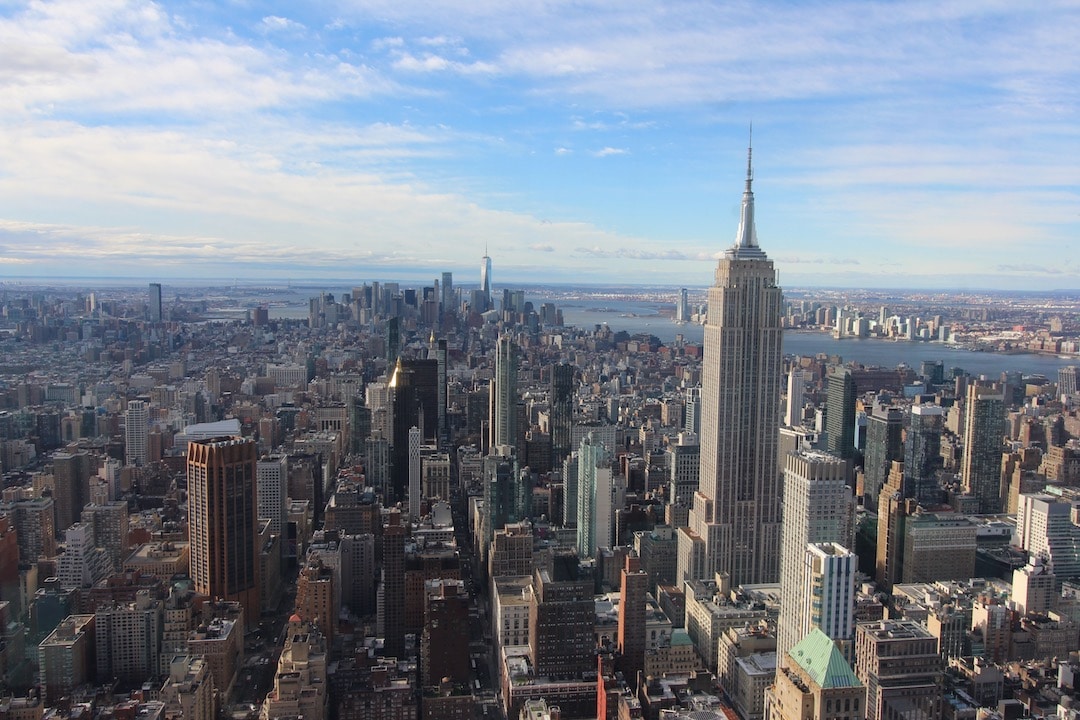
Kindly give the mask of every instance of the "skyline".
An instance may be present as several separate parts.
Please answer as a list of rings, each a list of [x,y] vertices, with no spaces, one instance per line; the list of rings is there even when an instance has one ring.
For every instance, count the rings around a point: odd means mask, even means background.
[[[758,233],[785,286],[896,288],[993,289],[1064,289],[1080,285],[1080,264],[1066,256],[1080,235],[1078,110],[1080,6],[1073,2],[1044,3],[1036,11],[1002,2],[758,4],[545,3],[429,3],[421,10],[379,0],[306,4],[99,1],[0,4],[0,282],[56,275],[223,279],[428,278],[449,270],[460,284],[478,282],[484,249],[492,256],[495,286],[535,278],[541,266],[549,283],[707,287],[716,260],[735,240],[750,123],[753,130]]]

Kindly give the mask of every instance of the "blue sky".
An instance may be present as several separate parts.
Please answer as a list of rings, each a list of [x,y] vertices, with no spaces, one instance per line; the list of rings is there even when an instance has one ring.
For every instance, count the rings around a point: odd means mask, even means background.
[[[292,2],[95,0],[0,2],[0,279],[24,276],[425,279],[449,269],[458,283],[476,282],[485,245],[493,259],[495,285],[529,282],[711,284],[714,260],[736,236],[749,123],[753,122],[758,236],[786,285],[1034,289],[1080,286],[1080,2],[1063,1],[751,2],[536,0],[351,0]]]

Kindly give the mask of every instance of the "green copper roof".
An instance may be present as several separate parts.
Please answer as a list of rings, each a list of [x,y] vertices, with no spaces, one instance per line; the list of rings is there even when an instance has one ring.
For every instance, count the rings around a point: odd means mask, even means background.
[[[815,628],[793,647],[789,654],[792,660],[804,669],[809,676],[823,689],[846,687],[862,687],[861,683],[850,666],[832,640],[818,628]]]
[[[694,643],[685,629],[676,629],[672,631],[670,642],[671,646],[678,646],[691,645]]]

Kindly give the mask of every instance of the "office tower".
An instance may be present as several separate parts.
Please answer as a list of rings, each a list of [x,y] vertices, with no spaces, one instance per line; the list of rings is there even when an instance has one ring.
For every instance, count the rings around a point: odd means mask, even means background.
[[[893,461],[886,484],[879,493],[877,543],[875,562],[875,580],[886,591],[891,591],[893,585],[902,581],[904,540],[907,518],[917,510],[917,500],[905,497],[902,491],[904,483],[903,462]]]
[[[801,607],[806,612],[803,636],[813,628],[820,629],[841,649],[846,658],[853,655],[855,595],[855,587],[858,559],[854,553],[839,543],[808,543],[805,552],[805,561],[807,568],[807,581],[801,600]]]
[[[963,490],[977,498],[980,514],[1002,513],[1002,501],[1000,493],[1000,481],[1001,463],[1005,437],[1005,412],[1004,393],[1001,386],[975,382],[968,386],[965,406],[961,482]]]
[[[864,720],[867,691],[831,638],[817,628],[807,635],[784,657],[778,656],[778,669],[774,685],[766,691],[767,716],[771,720]]]
[[[550,398],[552,457],[554,466],[560,467],[566,457],[572,450],[570,441],[574,407],[575,380],[575,371],[573,366],[565,363],[560,363],[551,367],[551,393]]]
[[[501,335],[498,340],[496,347],[495,370],[490,397],[491,407],[490,429],[492,434],[491,447],[508,446],[520,450],[516,447],[518,430],[517,425],[517,379],[519,359],[519,352],[517,346],[509,335]]]
[[[160,699],[164,705],[164,717],[183,718],[190,720],[212,720],[216,717],[214,689],[210,674],[209,663],[205,658],[186,655],[186,650],[169,656],[167,676],[160,690]]]
[[[391,480],[391,453],[389,441],[384,437],[369,437],[364,444],[366,482],[385,498],[389,498],[392,491]]]
[[[1034,557],[1041,557],[1048,563],[1059,580],[1080,577],[1080,527],[1073,521],[1077,508],[1076,503],[1049,494],[1021,494],[1017,513],[1014,543]]]
[[[599,548],[612,547],[612,526],[614,511],[612,505],[613,473],[609,454],[605,446],[591,434],[582,441],[578,451],[577,526],[577,553],[582,558],[597,558]]]
[[[385,325],[385,337],[386,357],[388,365],[396,364],[400,357],[401,344],[400,333],[400,319],[397,315],[387,318]]]
[[[405,360],[399,358],[389,384],[393,412],[391,446],[391,473],[393,494],[391,499],[396,502],[405,500],[409,478],[409,432],[414,426],[420,429],[422,438],[435,438],[438,434],[438,360],[422,359]]]
[[[418,522],[420,518],[421,504],[421,458],[420,451],[421,441],[419,428],[413,426],[408,432],[408,471],[409,485],[408,494],[410,519],[414,522]]]
[[[485,246],[485,253],[482,259],[480,273],[480,292],[484,303],[484,307],[478,309],[482,312],[492,309],[491,286],[492,261],[488,254]]]
[[[258,624],[260,615],[260,599],[256,473],[257,459],[256,442],[241,438],[214,438],[189,442],[187,450],[187,478],[189,498],[189,531],[191,575],[196,592],[215,598],[240,602],[247,624]]]
[[[531,574],[533,567],[533,550],[534,540],[531,523],[526,522],[508,524],[502,529],[496,530],[490,547],[490,555],[488,565],[488,577],[497,578],[511,576],[526,576]]]
[[[35,563],[42,558],[49,558],[56,555],[55,500],[51,497],[25,497],[16,489],[9,489],[4,492],[4,501],[0,506],[11,518],[18,546],[20,560],[25,563]]]
[[[677,323],[686,323],[689,319],[689,308],[687,292],[687,288],[680,288],[676,305],[675,319]]]
[[[577,452],[572,452],[566,456],[561,466],[564,489],[562,524],[565,528],[576,528],[577,524],[578,496],[579,470],[579,456]]]
[[[810,581],[806,546],[811,543],[837,543],[846,547],[853,546],[853,502],[851,490],[847,483],[847,463],[840,458],[820,452],[801,452],[788,454],[784,477],[784,517],[782,533],[780,584],[781,605],[777,633],[777,657],[782,658],[810,629],[810,620],[805,600]]]
[[[149,283],[149,319],[151,323],[161,323],[163,319],[162,306],[162,288],[160,283]]]
[[[828,434],[827,449],[832,453],[843,458],[853,458],[856,450],[854,440],[855,430],[856,386],[851,372],[848,368],[834,367],[828,376],[826,425]]]
[[[649,575],[641,569],[640,560],[636,555],[628,555],[620,575],[620,603],[618,625],[618,637],[619,667],[631,688],[637,688],[638,674],[644,672],[645,666],[647,594],[649,590]]]
[[[903,496],[914,498],[921,504],[930,505],[938,504],[941,496],[937,474],[942,465],[940,450],[943,421],[943,409],[936,405],[914,405],[911,410],[911,419],[905,444]]]
[[[140,684],[150,677],[156,676],[159,670],[163,627],[163,602],[153,597],[149,590],[138,590],[134,601],[108,604],[98,607],[95,612],[96,673],[98,681],[104,683],[114,680],[119,680],[125,683]]]
[[[437,686],[447,677],[454,684],[468,683],[470,671],[469,658],[470,629],[469,614],[469,598],[461,579],[435,579],[424,581],[424,617],[420,645],[421,685],[425,688]]]
[[[66,530],[71,524],[79,521],[81,512],[88,499],[88,481],[97,471],[97,458],[86,452],[58,452],[53,455],[54,496],[56,517],[55,522],[58,530]]]
[[[751,166],[749,157],[739,230],[735,245],[726,251],[715,272],[715,285],[708,290],[708,319],[705,328],[702,372],[701,461],[699,485],[690,514],[689,527],[680,529],[680,579],[690,576],[690,567],[697,565],[708,579],[718,572],[729,572],[732,585],[775,581],[779,576],[780,494],[777,455],[782,348],[781,344],[782,290],[777,286],[773,265],[756,242]],[[705,558],[702,564],[691,562],[694,555]]]
[[[452,274],[451,272],[442,272],[441,295],[440,301],[442,313],[446,313],[457,314],[457,309]]]
[[[375,535],[370,533],[353,535],[345,535],[340,538],[341,570],[341,603],[357,616],[374,615],[377,611],[377,584],[376,571],[377,565]]]
[[[480,549],[483,562],[487,561],[489,546],[494,536],[494,532],[503,528],[509,523],[517,523],[531,515],[531,490],[527,472],[520,471],[516,458],[504,448],[495,448],[492,453],[483,459],[482,466],[484,497],[484,513],[482,519],[483,534]]]
[[[399,511],[393,509],[387,516],[383,531],[383,542],[382,585],[379,595],[379,614],[382,619],[384,642],[384,654],[389,657],[405,659],[405,620],[404,616],[405,570],[405,543],[406,529],[402,524],[402,519]]]
[[[256,464],[257,507],[258,517],[270,519],[270,533],[283,538],[287,527],[288,519],[287,494],[288,488],[288,456],[283,454],[265,455]]]
[[[146,402],[138,400],[131,400],[128,404],[125,414],[125,459],[127,465],[145,465],[148,457],[149,410]]]
[[[787,399],[784,426],[796,428],[801,426],[804,401],[805,383],[805,376],[803,371],[793,368],[788,374]]]
[[[876,408],[875,413],[867,417],[867,435],[864,458],[864,494],[867,506],[876,507],[879,494],[887,479],[892,462],[903,460],[903,410],[897,407]]]
[[[700,448],[696,436],[689,433],[680,433],[675,444],[669,445],[666,451],[668,456],[667,465],[669,474],[668,497],[669,502],[682,507],[688,507],[692,504],[694,495],[699,487],[700,461]]]
[[[689,433],[698,434],[701,427],[701,413],[702,411],[701,398],[702,387],[691,387],[686,389],[685,398],[685,409],[684,430]]]
[[[435,355],[437,366],[437,385],[436,389],[437,405],[437,431],[434,435],[440,446],[444,446],[449,440],[450,427],[447,413],[448,387],[447,382],[448,360],[448,345],[446,339],[439,339],[436,346]]]
[[[1069,366],[1058,369],[1058,396],[1069,395],[1076,395],[1080,389],[1080,383],[1077,382],[1080,377],[1080,367],[1074,366]]]
[[[595,671],[594,638],[595,608],[593,597],[593,580],[579,566],[576,556],[572,554],[558,554],[553,559],[551,568],[534,569],[532,592],[529,601],[529,643],[534,676],[555,679],[579,679],[583,674]]]
[[[881,720],[900,717],[923,718],[941,718],[941,659],[938,653],[938,641],[920,622],[908,620],[884,620],[876,622],[859,623],[856,628],[854,673],[867,688],[866,720]]]

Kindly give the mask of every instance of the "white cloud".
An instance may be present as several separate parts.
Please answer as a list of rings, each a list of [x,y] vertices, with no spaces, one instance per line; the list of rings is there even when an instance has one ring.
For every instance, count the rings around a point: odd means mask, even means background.
[[[307,29],[302,23],[280,16],[271,15],[261,18],[260,27],[263,31],[270,32],[280,32],[284,31],[295,32],[301,32]]]
[[[627,154],[629,151],[623,148],[605,147],[591,153],[595,157],[604,157]]]

